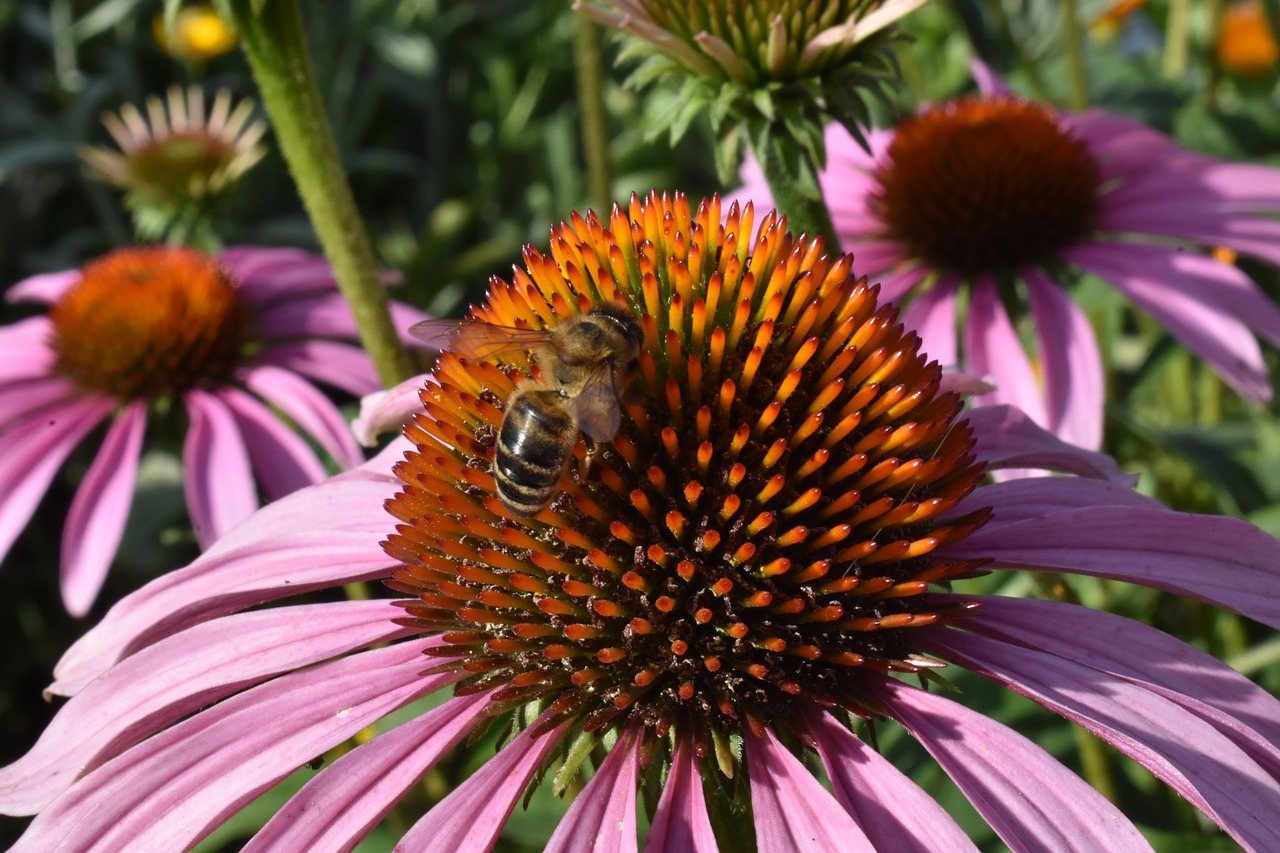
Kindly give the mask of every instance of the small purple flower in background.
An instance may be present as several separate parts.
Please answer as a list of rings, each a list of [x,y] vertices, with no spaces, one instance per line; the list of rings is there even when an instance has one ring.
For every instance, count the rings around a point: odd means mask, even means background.
[[[314,774],[247,845],[245,850],[350,850],[470,731],[499,715],[513,727],[505,747],[411,826],[397,850],[488,850],[536,775],[559,790],[595,766],[546,848],[635,850],[638,786],[656,801],[645,850],[716,850],[707,796],[736,798],[716,813],[743,815],[761,850],[972,850],[974,845],[942,807],[854,733],[862,716],[896,721],[929,751],[1003,840],[1016,850],[1149,851],[1142,834],[1109,802],[1027,737],[951,699],[893,677],[960,666],[1025,695],[1087,728],[1169,784],[1248,850],[1280,850],[1280,702],[1219,661],[1146,625],[1072,604],[956,593],[950,584],[991,570],[1067,572],[1134,582],[1228,607],[1280,626],[1280,544],[1243,521],[1175,513],[1129,490],[1106,457],[1066,446],[1005,405],[963,412],[959,396],[941,389],[942,371],[844,257],[823,256],[771,212],[755,227],[753,211],[654,195],[614,210],[609,222],[575,216],[553,231],[550,255],[528,249],[511,285],[497,280],[475,319],[538,329],[608,300],[622,300],[639,318],[647,339],[617,437],[597,455],[590,475],[566,474],[552,503],[531,519],[514,518],[495,494],[490,458],[506,400],[536,365],[519,355],[500,365],[443,354],[406,433],[370,463],[260,509],[197,560],[122,600],[58,665],[53,692],[71,697],[27,756],[0,770],[0,811],[37,816],[13,850],[187,849],[268,788],[370,725],[381,731]],[[297,595],[371,579],[389,581],[401,599],[302,603]],[[985,467],[1070,469],[1083,477],[1038,477],[981,486]],[[392,728],[381,720],[416,700],[452,688],[452,697]],[[823,762],[830,791],[797,756]],[[369,424],[396,420],[380,409]]]
[[[34,276],[9,288],[8,300],[50,303],[49,312],[0,329],[0,479],[7,486],[0,496],[0,555],[6,554],[69,454],[100,424],[109,424],[102,445],[73,498],[62,535],[62,593],[69,612],[82,616],[91,607],[117,549],[130,505],[148,420],[181,413],[187,508],[200,544],[208,545],[258,507],[258,485],[269,500],[325,478],[326,468],[305,439],[310,438],[343,468],[359,464],[363,458],[336,406],[312,382],[318,381],[357,396],[379,387],[373,367],[355,341],[356,327],[323,258],[292,249],[233,247],[216,259],[191,249],[157,246],[119,250],[76,270]],[[423,315],[401,304],[393,308],[402,326]]]
[[[1280,266],[1280,222],[1259,214],[1280,212],[1280,169],[1223,162],[1181,149],[1173,140],[1136,122],[1102,112],[1064,113],[1014,96],[982,65],[974,69],[984,94],[929,107],[891,130],[868,133],[869,155],[838,125],[827,127],[827,166],[819,178],[844,250],[855,254],[860,269],[882,285],[884,297],[907,302],[903,321],[918,331],[930,356],[994,379],[998,389],[980,401],[1014,403],[1061,438],[1086,448],[1100,447],[1105,386],[1099,348],[1088,320],[1062,287],[1072,268],[1094,274],[1128,297],[1251,400],[1269,401],[1272,385],[1255,335],[1280,345],[1280,311],[1241,269],[1213,258],[1207,247],[1220,246]],[[1040,381],[1007,310],[1026,307],[1034,323]],[[758,165],[750,160],[741,172],[746,185],[733,196],[765,203],[770,195]],[[967,318],[957,341],[958,305],[967,302]]]

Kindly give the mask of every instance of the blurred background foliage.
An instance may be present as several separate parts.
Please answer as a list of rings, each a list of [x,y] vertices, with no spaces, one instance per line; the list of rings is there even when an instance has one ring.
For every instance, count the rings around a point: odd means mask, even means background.
[[[547,228],[572,210],[589,208],[574,71],[575,19],[566,0],[335,0],[306,5],[312,51],[331,121],[380,262],[405,274],[397,296],[441,315],[460,314],[493,274],[506,275],[522,244],[545,242]],[[877,123],[886,124],[920,104],[971,90],[967,60],[977,54],[1005,75],[1017,92],[1065,107],[1096,106],[1141,120],[1203,154],[1280,166],[1280,119],[1274,46],[1232,34],[1235,0],[936,0],[903,21],[915,41],[900,52],[905,84],[891,105],[877,107]],[[35,273],[72,267],[134,238],[119,192],[87,178],[75,152],[80,144],[110,144],[99,115],[179,83],[254,95],[245,59],[205,6],[165,39],[160,0],[0,0],[0,280],[5,286]],[[1280,409],[1248,405],[1105,285],[1085,279],[1077,295],[1100,333],[1108,368],[1107,448],[1126,470],[1142,473],[1140,489],[1181,510],[1241,515],[1280,535]],[[64,614],[57,595],[57,535],[75,484],[65,478],[54,486],[0,572],[0,755],[6,764],[27,749],[54,711],[39,696],[60,653],[116,600],[158,573],[188,561],[195,547],[180,526],[180,476],[175,457],[160,451],[148,457],[119,562],[89,621],[77,623]],[[1078,735],[1042,709],[974,678],[959,681],[970,703],[1023,731],[1094,780],[1100,772],[1113,783],[1109,792],[1161,850],[1232,849],[1148,773]],[[990,577],[982,583],[1003,593],[1071,597],[1159,626],[1233,663],[1273,692],[1280,691],[1280,644],[1274,634],[1235,616],[1164,594],[1099,581],[1020,577]],[[688,134],[676,149],[646,133],[673,97],[667,90],[627,91],[615,39],[603,35],[614,199],[655,187],[700,195],[718,190],[706,128]],[[221,211],[223,241],[318,247],[281,159],[274,149]],[[881,746],[964,821],[986,850],[1000,845],[931,761],[899,731],[885,729]],[[536,849],[564,808],[542,789],[508,827],[505,849]],[[308,774],[301,770],[205,843],[203,849],[234,849]],[[440,796],[473,768],[447,764],[432,772],[415,805]],[[412,798],[361,849],[388,849],[415,812]],[[1064,12],[1075,11],[1084,63],[1077,74],[1069,62]],[[1273,297],[1280,296],[1276,269],[1245,263],[1246,270]],[[1271,33],[1280,32],[1280,7],[1255,3]],[[22,821],[0,822],[0,844],[16,836]],[[26,316],[31,309],[4,304],[4,323]]]

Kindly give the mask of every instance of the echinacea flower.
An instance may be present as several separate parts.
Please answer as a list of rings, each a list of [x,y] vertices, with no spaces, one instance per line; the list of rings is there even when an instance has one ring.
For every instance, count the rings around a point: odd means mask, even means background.
[[[149,239],[157,239],[176,224],[202,211],[237,184],[239,180],[263,158],[267,149],[261,142],[267,123],[253,118],[254,103],[247,98],[234,105],[230,91],[219,90],[207,115],[203,88],[194,85],[185,90],[173,85],[164,101],[155,95],[147,99],[147,118],[132,104],[123,105],[118,114],[104,113],[102,122],[121,150],[87,145],[78,150],[92,177],[124,190],[126,206],[132,211],[139,234]]]
[[[752,210],[653,194],[600,219],[576,216],[553,230],[549,254],[527,248],[510,284],[496,280],[474,319],[538,330],[613,299],[631,308],[646,334],[637,381],[623,396],[622,428],[589,469],[571,465],[552,504],[530,519],[515,518],[496,496],[489,461],[506,400],[541,369],[521,354],[494,364],[443,354],[407,432],[370,463],[261,509],[195,562],[124,599],[59,664],[51,691],[71,697],[30,753],[0,772],[0,809],[36,816],[13,850],[186,849],[274,783],[371,725],[380,731],[311,776],[244,850],[349,850],[465,736],[498,716],[511,730],[506,746],[412,824],[397,850],[488,850],[535,777],[560,788],[595,767],[546,848],[636,850],[638,787],[654,808],[645,850],[717,850],[712,814],[727,815],[764,850],[968,850],[974,845],[941,806],[852,731],[862,716],[896,721],[924,745],[1009,846],[1019,850],[1125,851],[1151,849],[1120,811],[1031,740],[962,704],[894,677],[962,666],[1028,696],[1086,727],[1152,771],[1250,850],[1280,850],[1280,702],[1213,658],[1143,624],[1071,604],[958,594],[949,584],[990,570],[1071,572],[1131,581],[1229,606],[1272,625],[1280,624],[1280,544],[1244,522],[1175,513],[1117,483],[1104,458],[1060,443],[1006,406],[963,412],[958,394],[940,390],[941,371],[845,257],[792,237],[773,212],[754,225]],[[309,591],[382,578],[405,598],[308,603],[288,600]],[[1039,477],[982,486],[984,465],[1051,467],[1057,462],[1094,477]],[[380,720],[443,689],[453,695],[394,727]],[[820,760],[829,789],[810,770]]]
[[[829,118],[844,122],[853,134],[868,120],[862,96],[897,71],[890,49],[897,20],[924,4],[923,0],[597,0],[576,0],[574,8],[602,23],[636,37],[630,52],[648,57],[632,78],[637,85],[660,75],[684,80],[672,111],[657,121],[655,130],[669,128],[674,141],[701,115],[710,119],[722,144],[717,148],[717,163],[736,165],[743,128],[753,145],[767,128],[802,138],[816,161],[821,163],[821,123]]]
[[[1072,115],[1011,95],[983,66],[975,72],[985,93],[929,107],[892,129],[868,134],[869,154],[837,125],[827,127],[828,166],[820,179],[843,250],[855,253],[862,271],[881,282],[885,298],[911,301],[903,320],[920,333],[930,356],[994,378],[998,390],[982,400],[1015,404],[1063,439],[1091,449],[1100,446],[1104,392],[1102,362],[1090,322],[1068,293],[1073,270],[1091,273],[1120,291],[1248,398],[1262,402],[1271,398],[1271,383],[1255,334],[1280,345],[1280,311],[1241,269],[1214,259],[1209,247],[1220,246],[1274,264],[1280,264],[1280,221],[1262,215],[1280,210],[1280,169],[1228,163],[1183,150],[1173,140],[1136,122],[1095,110]],[[737,197],[768,200],[768,189],[757,164],[748,162]],[[1009,309],[1030,314],[1041,381],[1021,341]],[[968,298],[961,345],[957,338],[959,306]]]
[[[244,246],[229,249],[216,259],[192,249],[158,246],[117,250],[79,269],[34,276],[11,287],[7,299],[48,303],[49,311],[0,330],[0,482],[0,555],[6,554],[69,454],[101,424],[108,424],[104,439],[71,504],[62,535],[62,595],[69,612],[84,615],[96,597],[123,534],[148,421],[165,418],[185,432],[183,452],[187,506],[199,542],[206,546],[258,507],[258,485],[270,500],[325,478],[327,471],[307,441],[308,437],[340,466],[351,467],[364,459],[337,408],[313,380],[356,396],[379,387],[371,362],[355,344],[356,328],[324,259],[298,250]],[[392,309],[405,324],[422,315],[399,304]]]

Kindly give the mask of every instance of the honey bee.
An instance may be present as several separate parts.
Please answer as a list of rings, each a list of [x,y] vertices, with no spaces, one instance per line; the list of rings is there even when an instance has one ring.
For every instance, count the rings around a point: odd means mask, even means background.
[[[617,433],[621,424],[620,395],[637,373],[645,334],[631,311],[618,302],[607,302],[591,310],[566,319],[550,330],[530,330],[475,321],[426,320],[409,329],[415,337],[472,360],[493,360],[519,351],[534,352],[543,372],[542,380],[522,380],[508,401],[496,442],[493,472],[498,497],[512,513],[523,518],[535,515],[550,503],[572,455],[580,432],[586,439],[589,456],[595,452],[597,442],[609,442]]]

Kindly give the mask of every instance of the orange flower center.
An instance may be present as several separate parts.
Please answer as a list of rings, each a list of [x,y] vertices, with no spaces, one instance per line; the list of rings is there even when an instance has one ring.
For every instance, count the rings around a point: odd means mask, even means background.
[[[57,355],[56,370],[88,389],[111,394],[123,400],[175,394],[197,386],[225,381],[238,361],[245,339],[245,314],[230,279],[214,259],[192,249],[158,246],[119,250],[86,265],[81,282],[62,296],[49,311],[54,329],[52,345]]]
[[[621,428],[587,468],[568,461],[551,504],[530,519],[510,511],[496,493],[493,459],[514,393],[546,380],[542,364],[519,352],[501,364],[445,353],[421,395],[426,409],[405,430],[415,447],[395,469],[405,485],[387,507],[400,522],[383,547],[404,564],[390,585],[405,594],[406,623],[443,636],[447,644],[429,652],[465,675],[460,691],[495,688],[490,714],[545,700],[553,723],[572,719],[597,732],[629,719],[659,733],[686,722],[703,735],[797,719],[805,700],[859,711],[864,672],[916,671],[936,664],[913,652],[912,632],[963,616],[963,611],[926,595],[931,585],[970,576],[981,562],[949,560],[934,553],[985,523],[988,512],[951,513],[983,476],[958,396],[939,392],[940,368],[919,351],[920,340],[896,322],[896,307],[876,305],[876,291],[853,273],[851,256],[831,258],[788,234],[785,221],[772,214],[753,232],[750,213],[732,209],[722,230],[718,200],[691,209],[686,199],[654,196],[615,208],[608,222],[576,216],[553,233],[550,255],[527,248],[513,284],[496,281],[475,319],[522,329],[544,329],[607,302],[624,302],[646,333],[635,382],[621,398]],[[547,461],[539,440],[527,442],[529,461]]]
[[[1094,219],[1099,172],[1083,143],[1063,130],[1056,118],[1042,107],[1009,97],[989,99],[970,98],[937,107],[898,126],[885,164],[875,173],[883,189],[871,204],[886,225],[889,235],[907,246],[912,255],[939,269],[966,274],[1003,271],[1052,260],[1057,252],[1086,235]]]

